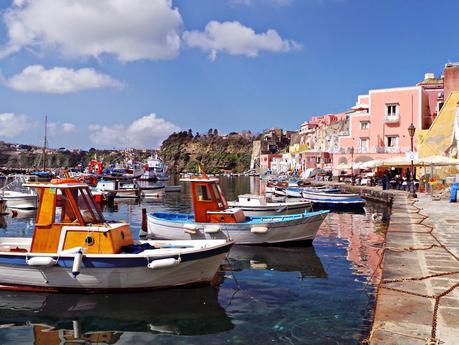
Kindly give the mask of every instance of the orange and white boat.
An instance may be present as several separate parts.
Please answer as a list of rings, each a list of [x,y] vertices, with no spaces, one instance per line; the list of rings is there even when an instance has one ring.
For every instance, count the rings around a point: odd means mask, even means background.
[[[148,235],[155,238],[180,240],[193,239],[222,239],[233,240],[238,244],[262,244],[267,243],[272,244],[290,242],[312,241],[329,211],[305,212],[298,214],[275,216],[254,216],[248,217],[241,208],[230,208],[222,192],[217,178],[208,177],[201,167],[202,175],[183,179],[181,181],[190,182],[194,210],[194,214],[184,214],[155,212],[148,215],[148,232],[141,232],[141,235]]]
[[[108,223],[95,203],[88,186],[73,179],[62,179],[44,183],[27,184],[37,190],[40,202],[37,214],[33,238],[0,237],[0,289],[34,291],[48,291],[105,292],[129,290],[143,290],[197,284],[210,283],[233,242],[223,240],[209,241],[205,240],[189,241],[133,241],[129,225],[125,223]],[[56,202],[59,193],[61,200],[60,204]]]

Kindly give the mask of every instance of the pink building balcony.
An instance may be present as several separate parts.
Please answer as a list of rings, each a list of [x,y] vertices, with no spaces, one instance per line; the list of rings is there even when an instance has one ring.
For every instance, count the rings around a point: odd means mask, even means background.
[[[385,123],[399,123],[400,121],[400,116],[397,112],[397,114],[387,115],[385,115],[384,119]]]

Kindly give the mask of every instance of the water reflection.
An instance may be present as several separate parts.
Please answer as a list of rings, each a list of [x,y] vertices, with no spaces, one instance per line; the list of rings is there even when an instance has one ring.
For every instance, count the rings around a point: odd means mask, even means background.
[[[388,217],[386,206],[368,203],[364,212],[331,213],[323,223],[311,247],[280,247],[234,246],[225,265],[225,277],[217,290],[211,288],[185,289],[136,294],[96,295],[48,295],[28,293],[0,293],[0,344],[11,343],[53,344],[59,335],[62,342],[73,343],[136,343],[213,345],[225,343],[244,344],[274,343],[297,344],[357,344],[368,335],[371,324],[375,291],[373,283],[378,275],[374,274],[380,258],[379,253]],[[148,211],[191,212],[191,196],[188,184],[182,184],[182,193],[166,193],[159,202],[141,200],[140,204],[122,199],[104,207],[104,214],[107,220],[128,220],[135,238],[140,228],[142,207]],[[257,179],[245,177],[237,178],[222,178],[223,191],[229,200],[234,200],[238,194],[258,193],[261,187]],[[15,218],[6,216],[7,228],[0,230],[2,236],[32,236],[35,212],[28,215],[23,213]]]
[[[11,292],[0,292],[0,317],[2,328],[8,328],[29,325],[34,325],[35,344],[60,344],[59,339],[63,333],[67,340],[76,339],[84,340],[88,342],[105,340],[112,344],[116,343],[124,332],[145,332],[157,334],[192,335],[199,335],[212,334],[227,331],[234,327],[233,323],[218,302],[218,289],[210,286],[200,288],[178,289],[148,293],[100,295],[48,294],[42,294]]]
[[[314,247],[279,247],[257,246],[234,245],[229,254],[229,259],[232,269],[238,271],[246,269],[252,269],[273,270],[281,272],[298,272],[301,279],[308,277],[313,278],[326,278],[327,274],[320,260],[315,251]]]

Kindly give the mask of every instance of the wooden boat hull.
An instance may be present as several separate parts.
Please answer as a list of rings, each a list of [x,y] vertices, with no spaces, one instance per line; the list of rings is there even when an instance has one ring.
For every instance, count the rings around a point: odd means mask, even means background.
[[[193,218],[190,216],[189,220],[169,220],[155,216],[155,214],[148,214],[148,235],[155,238],[183,240],[198,239],[230,239],[237,244],[277,244],[282,243],[313,240],[321,224],[329,211],[320,211],[318,212],[305,213],[297,215],[262,217],[254,217],[253,219],[259,218],[256,222],[234,223],[194,223]]]
[[[72,267],[76,254],[54,254],[42,253],[0,252],[0,289],[8,290],[61,292],[108,292],[157,289],[171,287],[199,284],[209,284],[212,280],[224,258],[233,243],[224,241],[205,247],[204,242],[200,249],[178,253],[177,250],[172,250],[170,255],[161,254],[161,256],[156,255],[151,250],[138,254],[92,254],[84,255],[81,266],[80,273],[74,278],[72,274]],[[42,266],[31,266],[26,261],[36,257],[51,257],[58,262],[50,267]],[[147,265],[159,259],[177,259],[179,263],[167,267],[151,269]]]

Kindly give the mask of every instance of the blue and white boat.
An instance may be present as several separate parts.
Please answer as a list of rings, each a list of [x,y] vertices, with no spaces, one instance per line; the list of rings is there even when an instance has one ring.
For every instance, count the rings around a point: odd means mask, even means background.
[[[161,213],[157,212],[148,214],[148,231],[140,234],[160,239],[186,240],[191,239],[230,239],[239,244],[271,244],[291,242],[313,241],[320,226],[329,211],[307,212],[297,214],[278,216],[247,217],[241,208],[229,208],[226,200],[223,195],[217,178],[209,178],[205,173],[201,176],[182,180],[191,183],[191,187],[194,210],[194,214]]]
[[[303,190],[303,198],[313,203],[314,207],[326,208],[327,209],[344,208],[363,207],[366,203],[365,199],[361,198],[359,194],[338,193],[334,193],[320,192],[308,190]]]

